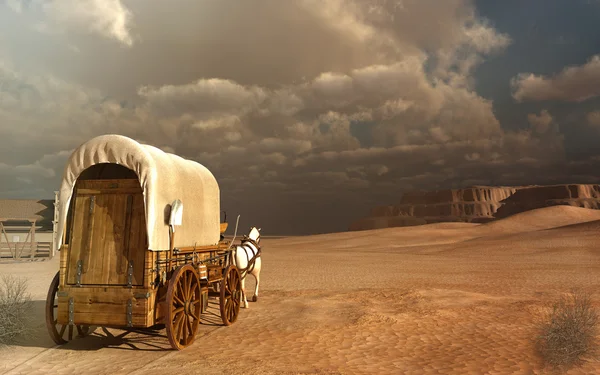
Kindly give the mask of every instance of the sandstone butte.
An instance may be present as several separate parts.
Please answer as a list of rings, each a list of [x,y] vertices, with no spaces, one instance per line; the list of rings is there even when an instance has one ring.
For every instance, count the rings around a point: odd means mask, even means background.
[[[600,209],[600,185],[592,184],[571,184],[563,185],[506,187],[476,186],[461,189],[455,189],[432,191],[422,191],[408,192],[403,195],[399,204],[375,207],[371,211],[368,217],[357,220],[350,225],[349,230],[363,230],[418,225],[443,222],[464,222],[483,223],[533,209],[551,206],[564,205],[594,209]]]

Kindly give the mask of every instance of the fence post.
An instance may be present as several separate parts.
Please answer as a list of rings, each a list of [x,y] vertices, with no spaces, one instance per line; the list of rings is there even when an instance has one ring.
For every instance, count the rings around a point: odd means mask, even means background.
[[[30,230],[31,235],[30,242],[31,240],[30,247],[30,259],[34,258],[37,252],[37,244],[35,239],[36,229],[36,220],[30,220],[31,225],[31,229]]]

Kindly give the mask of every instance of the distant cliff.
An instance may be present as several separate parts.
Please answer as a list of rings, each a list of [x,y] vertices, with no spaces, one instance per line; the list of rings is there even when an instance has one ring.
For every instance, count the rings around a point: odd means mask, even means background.
[[[600,185],[591,185],[573,184],[571,185],[533,186],[520,189],[503,201],[494,216],[496,218],[503,218],[521,212],[549,206],[564,205],[595,209],[600,209]]]
[[[403,195],[399,204],[393,205],[376,207],[371,210],[370,215],[351,224],[348,230],[362,230],[415,225],[442,222],[474,222],[481,223],[508,216],[516,213],[538,208],[557,205],[568,205],[596,209],[600,209],[600,185],[554,185],[546,186],[497,187],[478,186],[462,189],[444,190],[425,192],[410,192]]]

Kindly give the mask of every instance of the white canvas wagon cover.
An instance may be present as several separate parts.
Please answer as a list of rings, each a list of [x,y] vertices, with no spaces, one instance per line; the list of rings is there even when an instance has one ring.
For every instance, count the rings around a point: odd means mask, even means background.
[[[75,184],[81,173],[91,166],[102,163],[112,163],[121,165],[133,171],[137,174],[143,192],[149,249],[156,251],[169,250],[169,230],[168,223],[165,219],[165,211],[175,199],[180,199],[184,205],[182,226],[176,226],[174,246],[204,246],[217,244],[220,239],[220,192],[216,179],[208,169],[199,163],[165,152],[153,146],[141,144],[130,138],[119,135],[102,135],[88,141],[77,148],[70,157],[64,171],[59,198],[58,247],[61,247],[66,224],[67,213]]]

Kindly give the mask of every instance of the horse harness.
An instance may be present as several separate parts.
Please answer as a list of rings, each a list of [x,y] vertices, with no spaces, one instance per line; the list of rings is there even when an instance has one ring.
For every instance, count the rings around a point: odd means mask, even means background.
[[[238,269],[240,273],[242,278],[245,277],[245,274],[250,273],[254,270],[255,263],[257,258],[261,256],[261,248],[256,241],[252,239],[245,236],[244,237],[241,242],[241,247],[243,247],[248,243],[252,244],[257,249],[256,252],[252,258],[248,257],[248,254],[245,252],[248,258],[248,266],[242,269]]]

